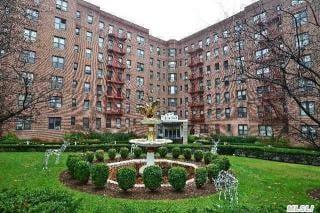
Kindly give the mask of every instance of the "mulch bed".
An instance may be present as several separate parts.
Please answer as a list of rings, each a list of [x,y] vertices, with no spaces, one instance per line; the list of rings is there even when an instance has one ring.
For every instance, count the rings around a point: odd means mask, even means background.
[[[312,199],[316,200],[320,200],[320,187],[319,189],[315,189],[309,192],[309,195]]]
[[[210,183],[206,184],[203,188],[199,189],[193,184],[187,185],[183,192],[177,192],[173,191],[171,187],[160,187],[157,192],[152,192],[147,189],[143,188],[134,188],[125,192],[124,192],[115,184],[108,183],[104,189],[96,189],[93,184],[89,180],[89,184],[83,185],[79,184],[76,180],[72,179],[68,172],[65,171],[60,174],[60,181],[65,185],[73,189],[80,191],[103,196],[119,198],[130,199],[156,200],[173,199],[178,199],[195,197],[202,196],[210,195],[216,192],[214,184]]]

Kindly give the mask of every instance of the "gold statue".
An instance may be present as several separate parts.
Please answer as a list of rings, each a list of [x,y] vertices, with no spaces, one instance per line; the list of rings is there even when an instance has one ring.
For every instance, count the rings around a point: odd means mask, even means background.
[[[155,118],[156,112],[158,111],[156,111],[159,104],[159,101],[153,101],[149,103],[148,104],[147,102],[145,106],[139,106],[138,108],[138,112],[143,115],[144,115],[145,118]]]

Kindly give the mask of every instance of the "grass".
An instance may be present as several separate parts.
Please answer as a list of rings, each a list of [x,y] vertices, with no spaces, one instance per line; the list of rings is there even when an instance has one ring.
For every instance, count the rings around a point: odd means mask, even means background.
[[[167,200],[160,201],[128,200],[97,196],[71,190],[60,183],[58,179],[59,173],[66,168],[65,165],[67,154],[64,154],[59,165],[54,165],[53,160],[50,162],[49,171],[42,171],[42,162],[44,153],[0,153],[0,189],[10,187],[14,187],[21,188],[25,187],[30,188],[55,188],[70,191],[77,197],[82,199],[80,208],[81,212],[148,212],[152,211],[169,212],[186,212],[195,207],[201,212],[215,205],[227,205],[219,200],[217,194],[211,196],[171,201]],[[308,166],[274,162],[254,159],[235,157],[229,157],[234,171],[239,179],[239,200],[240,204],[255,208],[263,205],[268,206],[272,205],[276,206],[280,205],[297,204],[312,204],[319,206],[320,202],[310,199],[305,193],[314,188],[320,188],[320,167]]]

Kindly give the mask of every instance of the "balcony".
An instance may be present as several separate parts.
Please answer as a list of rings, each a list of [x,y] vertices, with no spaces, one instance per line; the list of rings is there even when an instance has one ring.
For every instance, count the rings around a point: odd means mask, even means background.
[[[118,54],[122,56],[126,54],[126,51],[122,48],[118,47],[120,46],[114,45],[108,45],[108,52],[113,53],[114,53]]]
[[[203,47],[202,46],[199,46],[195,47],[195,48],[188,51],[189,54],[191,55],[202,52],[203,51]]]
[[[124,81],[120,78],[113,77],[113,78],[109,76],[106,78],[106,83],[109,83],[123,85],[124,83]]]
[[[203,108],[204,107],[204,103],[202,102],[191,102],[193,103],[189,104],[189,107],[192,108]]]
[[[107,109],[106,112],[107,115],[122,116],[124,113],[122,109]]]
[[[202,85],[201,87],[197,88],[190,88],[192,89],[188,92],[191,94],[203,93],[204,91],[204,89]]]
[[[191,61],[189,65],[187,65],[191,68],[199,66],[202,66],[203,64],[203,59],[198,57],[196,58],[191,58]]]
[[[191,116],[189,120],[190,122],[195,123],[205,123],[205,116],[203,115],[199,115],[201,116]]]
[[[110,38],[116,39],[122,41],[126,41],[127,39],[127,35],[126,37],[125,33],[121,33],[121,34],[114,32],[109,32],[108,35]]]
[[[195,73],[192,73],[190,77],[188,78],[192,81],[193,80],[201,79],[205,77],[204,76],[203,72],[199,72]]]
[[[106,97],[108,99],[123,100],[124,98],[121,93],[118,92],[114,94],[111,92],[107,92]]]
[[[109,60],[107,66],[110,68],[115,68],[123,70],[126,69],[126,65],[122,63],[118,62],[120,61],[114,60]]]

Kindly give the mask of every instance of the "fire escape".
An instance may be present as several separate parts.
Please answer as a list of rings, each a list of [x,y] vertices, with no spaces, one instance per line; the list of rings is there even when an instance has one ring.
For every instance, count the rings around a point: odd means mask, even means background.
[[[126,52],[124,48],[124,44],[126,40],[125,34],[121,34],[113,32],[109,32],[108,37],[108,57],[107,68],[106,83],[107,89],[105,97],[105,102],[106,110],[105,112],[107,117],[119,116],[123,116],[123,109],[122,102],[124,98],[122,92],[124,83],[123,78],[125,67],[124,59]]]
[[[204,94],[203,77],[204,79],[203,66],[203,48],[200,46],[190,51],[189,50],[190,60],[189,67],[191,70],[191,74],[189,78],[191,84],[191,88],[189,89],[189,93],[191,97],[191,102],[189,106],[191,110],[191,114],[190,118],[191,126],[200,125],[200,126],[205,124],[204,107],[205,107],[204,102],[204,97],[203,99]]]

